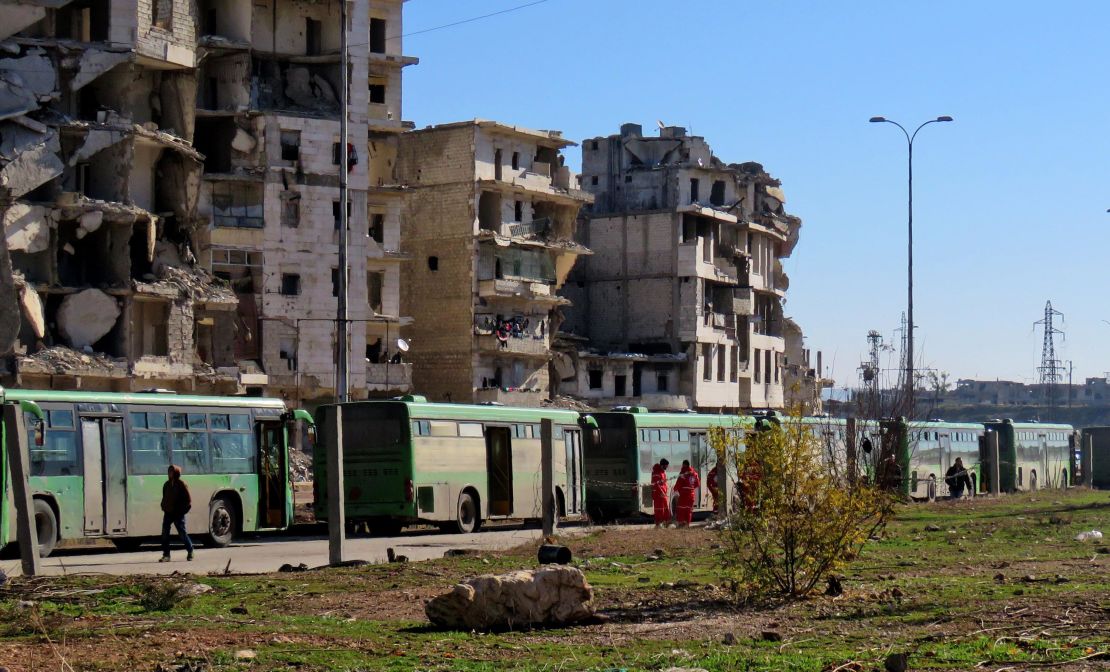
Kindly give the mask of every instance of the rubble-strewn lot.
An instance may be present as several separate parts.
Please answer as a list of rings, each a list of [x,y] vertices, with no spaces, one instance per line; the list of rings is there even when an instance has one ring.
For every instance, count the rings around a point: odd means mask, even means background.
[[[597,529],[568,541],[595,591],[595,604],[607,622],[570,628],[487,634],[436,631],[427,626],[422,603],[464,577],[534,566],[534,546],[498,554],[468,555],[431,562],[265,575],[155,578],[82,577],[11,581],[0,590],[0,664],[15,670],[300,670],[494,670],[517,669],[553,670],[702,668],[708,670],[882,670],[890,653],[909,653],[909,670],[1100,669],[1110,660],[1110,558],[1106,545],[1076,542],[1076,533],[1095,528],[1110,533],[1110,493],[1077,491],[906,507],[883,539],[869,544],[859,560],[845,571],[842,597],[817,596],[792,604],[737,607],[715,567],[717,537],[711,531]]]

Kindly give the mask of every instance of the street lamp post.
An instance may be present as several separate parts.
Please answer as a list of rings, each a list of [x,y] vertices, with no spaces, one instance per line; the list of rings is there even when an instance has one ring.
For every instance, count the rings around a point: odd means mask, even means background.
[[[954,119],[950,116],[941,116],[923,123],[911,134],[899,123],[880,116],[870,118],[870,123],[889,123],[898,127],[906,137],[908,146],[908,254],[907,317],[905,390],[910,416],[914,415],[915,408],[914,377],[914,328],[913,305],[913,165],[913,143],[918,132],[927,125],[939,122],[950,122]]]

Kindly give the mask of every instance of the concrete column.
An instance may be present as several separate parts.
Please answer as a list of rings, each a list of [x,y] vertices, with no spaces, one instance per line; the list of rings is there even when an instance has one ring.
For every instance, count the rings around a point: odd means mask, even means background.
[[[328,510],[329,544],[329,562],[333,565],[342,563],[346,560],[345,547],[345,491],[343,467],[343,406],[338,404],[334,407],[333,420],[334,426],[331,435],[334,439],[325,448],[327,453]]]
[[[22,412],[19,404],[4,404],[3,417],[5,429],[7,455],[9,462],[16,516],[17,536],[20,552],[22,571],[25,576],[34,576],[40,573],[39,543],[34,518],[34,504],[28,480],[29,453],[26,429]]]

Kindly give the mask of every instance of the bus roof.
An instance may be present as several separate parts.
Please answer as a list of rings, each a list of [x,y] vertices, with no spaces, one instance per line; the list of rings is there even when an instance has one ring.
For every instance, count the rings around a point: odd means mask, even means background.
[[[7,399],[13,401],[130,404],[145,405],[200,406],[247,408],[286,409],[285,402],[281,399],[257,397],[223,397],[182,395],[162,393],[121,393],[78,391],[18,389],[4,388],[4,394]]]
[[[715,426],[731,427],[735,426],[750,427],[755,426],[755,417],[749,416],[714,414],[634,412],[621,411],[605,411],[591,414],[596,416],[607,415],[615,415],[631,418],[635,427],[682,428],[707,428]]]
[[[502,422],[538,422],[546,417],[564,424],[576,424],[580,416],[578,412],[555,408],[538,408],[428,402],[419,402],[399,400],[384,400],[380,401],[370,401],[348,402],[348,405],[374,404],[400,406],[406,409],[409,418],[424,419],[467,420]]]

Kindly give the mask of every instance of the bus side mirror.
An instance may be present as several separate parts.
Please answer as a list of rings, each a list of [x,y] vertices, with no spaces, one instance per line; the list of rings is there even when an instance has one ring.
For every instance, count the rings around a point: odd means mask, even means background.
[[[314,452],[317,440],[317,430],[315,425],[308,425],[306,430],[307,444],[305,452]]]
[[[35,424],[33,432],[34,444],[37,447],[41,447],[45,445],[45,424],[42,420],[38,420]]]

